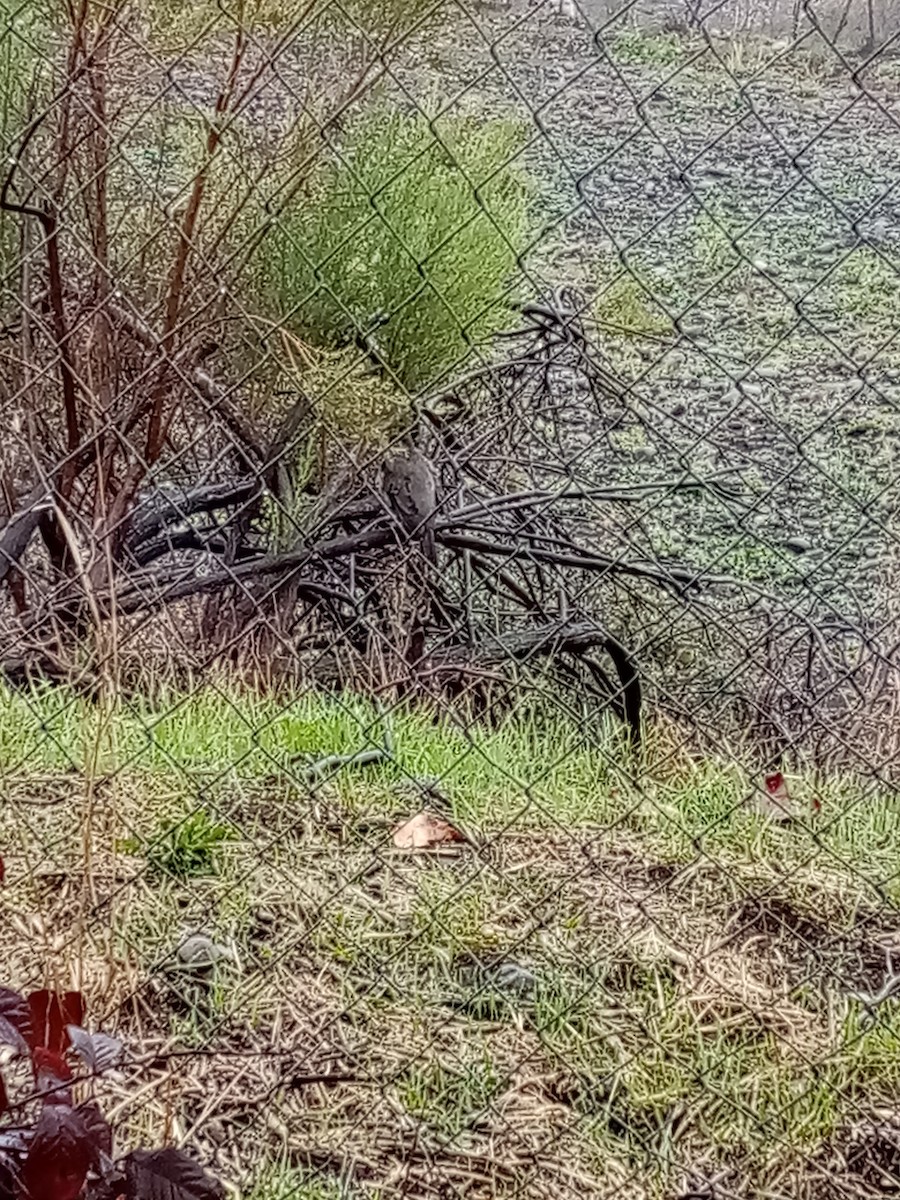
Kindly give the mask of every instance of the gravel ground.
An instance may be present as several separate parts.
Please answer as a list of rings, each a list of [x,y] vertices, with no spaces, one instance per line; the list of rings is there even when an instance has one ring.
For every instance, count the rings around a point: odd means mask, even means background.
[[[719,43],[611,29],[599,49],[589,29],[511,7],[481,12],[478,29],[463,19],[440,38],[408,48],[395,75],[406,91],[422,95],[437,82],[459,110],[519,113],[534,131],[524,158],[538,179],[551,216],[527,261],[535,282],[576,282],[595,298],[600,317],[649,337],[606,330],[603,349],[632,386],[636,422],[619,436],[619,454],[600,462],[582,457],[578,473],[667,478],[680,463],[702,472],[739,468],[752,502],[745,514],[672,501],[661,504],[651,525],[659,551],[759,581],[807,590],[839,609],[872,604],[890,554],[900,387],[895,300],[900,207],[895,192],[900,106],[895,62],[877,64],[855,80],[847,67],[773,45]]]

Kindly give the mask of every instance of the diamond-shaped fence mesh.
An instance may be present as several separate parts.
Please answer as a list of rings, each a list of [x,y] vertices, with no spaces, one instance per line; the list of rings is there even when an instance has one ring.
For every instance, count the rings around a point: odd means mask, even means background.
[[[417,0],[0,0],[0,398],[0,963],[0,1200],[245,1198],[845,1198],[900,1195],[900,804],[900,558],[898,554],[900,11],[852,0],[793,3]]]

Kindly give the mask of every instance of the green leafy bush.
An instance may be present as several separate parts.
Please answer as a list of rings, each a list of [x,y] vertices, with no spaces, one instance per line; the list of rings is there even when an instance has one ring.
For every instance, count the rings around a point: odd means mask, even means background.
[[[41,57],[40,48],[48,39],[51,30],[50,9],[44,2],[22,3],[18,0],[0,0],[0,154],[8,160],[28,126],[31,116],[42,108],[50,65]],[[14,269],[18,253],[18,229],[16,219],[5,213],[0,216],[0,276],[4,286],[9,284],[8,274]]]
[[[473,342],[488,336],[507,318],[499,303],[512,276],[528,232],[531,188],[516,158],[522,145],[521,128],[509,121],[456,118],[430,122],[421,115],[378,109],[365,116],[350,132],[338,155],[317,167],[304,200],[295,199],[264,246],[264,270],[281,307],[299,333],[320,345],[333,346],[370,329],[378,313],[389,317],[374,333],[378,355],[405,387],[421,388],[467,354]]]

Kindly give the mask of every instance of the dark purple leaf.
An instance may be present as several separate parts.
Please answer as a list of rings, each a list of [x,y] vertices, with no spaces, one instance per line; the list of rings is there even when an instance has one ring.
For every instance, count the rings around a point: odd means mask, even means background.
[[[111,1128],[95,1102],[89,1102],[82,1105],[76,1110],[82,1121],[96,1154],[95,1162],[99,1162],[101,1154],[111,1159],[112,1153],[112,1132]]]
[[[32,1142],[22,1170],[22,1195],[29,1200],[78,1200],[94,1155],[90,1134],[78,1112],[62,1104],[44,1105],[39,1117]]]
[[[154,1151],[142,1150],[132,1151],[123,1161],[126,1178],[126,1200],[224,1200],[224,1188],[185,1152],[174,1147]]]
[[[70,1084],[72,1077],[71,1070],[63,1057],[39,1045],[32,1053],[32,1061],[37,1091],[43,1099],[45,1104],[61,1104],[71,1107],[72,1097]]]
[[[15,1158],[0,1149],[0,1200],[16,1200],[18,1191],[19,1165]]]
[[[99,1075],[118,1066],[122,1061],[124,1050],[122,1042],[115,1038],[100,1032],[91,1034],[79,1026],[69,1025],[67,1031],[72,1046],[92,1074]]]
[[[84,1195],[86,1200],[121,1200],[125,1192],[125,1178],[122,1169],[106,1156],[101,1154],[101,1162],[93,1167],[93,1173],[89,1176]]]
[[[26,1053],[33,1040],[31,1016],[28,1003],[21,994],[5,987],[0,987],[0,1043],[13,1046],[19,1052]]]
[[[28,1143],[20,1130],[0,1131],[0,1200],[17,1200],[20,1190],[21,1168],[27,1149]]]

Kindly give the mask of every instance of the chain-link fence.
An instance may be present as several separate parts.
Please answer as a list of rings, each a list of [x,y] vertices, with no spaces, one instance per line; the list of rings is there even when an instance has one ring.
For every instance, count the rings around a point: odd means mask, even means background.
[[[900,880],[897,462],[900,409],[897,13],[870,4],[629,4],[369,0],[2,0],[2,56],[0,610],[0,1200],[201,1200],[222,1193],[260,1200],[414,1197],[845,1198],[900,1194]]]

